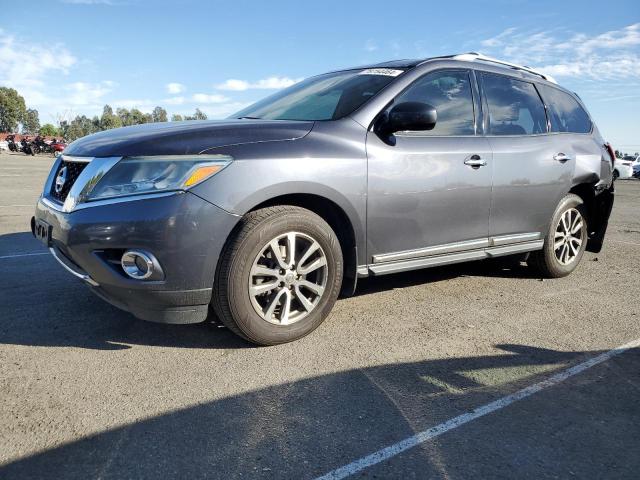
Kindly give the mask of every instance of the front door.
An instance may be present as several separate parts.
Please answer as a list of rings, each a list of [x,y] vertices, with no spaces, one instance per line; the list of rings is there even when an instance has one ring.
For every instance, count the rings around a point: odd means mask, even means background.
[[[485,247],[487,243],[492,180],[492,154],[487,139],[478,134],[479,105],[471,72],[464,70],[438,70],[421,77],[395,99],[394,104],[405,102],[422,102],[434,106],[437,111],[437,121],[433,130],[396,132],[391,143],[383,139],[370,130],[367,137],[368,172],[367,228],[369,263],[408,260],[430,254],[442,254]]]

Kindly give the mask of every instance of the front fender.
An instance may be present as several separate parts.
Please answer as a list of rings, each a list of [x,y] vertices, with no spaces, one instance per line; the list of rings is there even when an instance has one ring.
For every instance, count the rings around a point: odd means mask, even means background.
[[[331,201],[345,213],[353,227],[356,245],[364,255],[366,210],[366,159],[324,159],[297,159],[237,160],[209,181],[195,187],[192,192],[228,212],[242,216],[259,205],[279,197],[290,195],[312,195]]]

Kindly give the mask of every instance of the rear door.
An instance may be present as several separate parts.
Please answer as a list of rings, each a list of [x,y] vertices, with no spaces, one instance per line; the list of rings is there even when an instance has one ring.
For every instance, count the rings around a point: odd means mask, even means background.
[[[480,76],[483,99],[486,112],[487,137],[493,153],[493,189],[489,233],[495,244],[513,243],[543,238],[556,206],[570,188],[572,175],[575,164],[575,154],[569,138],[549,134],[544,104],[534,83],[499,74],[483,72]]]
[[[367,137],[368,177],[367,226],[369,261],[376,263],[407,260],[423,256],[486,247],[491,189],[491,153],[487,139],[481,136],[479,130],[480,109],[477,90],[472,72],[463,69],[432,71],[417,80],[395,99],[393,103],[416,101],[433,105],[437,111],[437,122],[434,130],[397,132],[389,143],[370,130]]]

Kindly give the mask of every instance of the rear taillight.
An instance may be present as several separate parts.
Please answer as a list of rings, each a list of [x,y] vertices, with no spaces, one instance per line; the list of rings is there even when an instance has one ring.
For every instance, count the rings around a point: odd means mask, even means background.
[[[608,152],[610,156],[612,164],[612,167],[615,163],[615,158],[616,160],[615,153],[615,152],[611,144],[607,142],[604,145]]]

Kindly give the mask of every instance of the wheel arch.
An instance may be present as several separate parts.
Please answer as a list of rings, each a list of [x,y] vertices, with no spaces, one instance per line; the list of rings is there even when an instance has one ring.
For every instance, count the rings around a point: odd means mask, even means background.
[[[599,253],[601,250],[611,211],[613,204],[613,187],[597,193],[595,184],[591,183],[582,183],[573,186],[568,193],[574,194],[580,197],[583,201],[587,212],[588,240],[586,250],[593,253]]]
[[[342,207],[330,199],[323,196],[311,193],[289,193],[276,196],[263,201],[250,208],[247,213],[263,208],[280,205],[294,205],[312,211],[324,219],[332,228],[339,240],[343,255],[344,263],[343,281],[341,291],[341,296],[352,296],[355,290],[357,281],[357,274],[358,254],[357,249],[358,241],[352,220]]]

